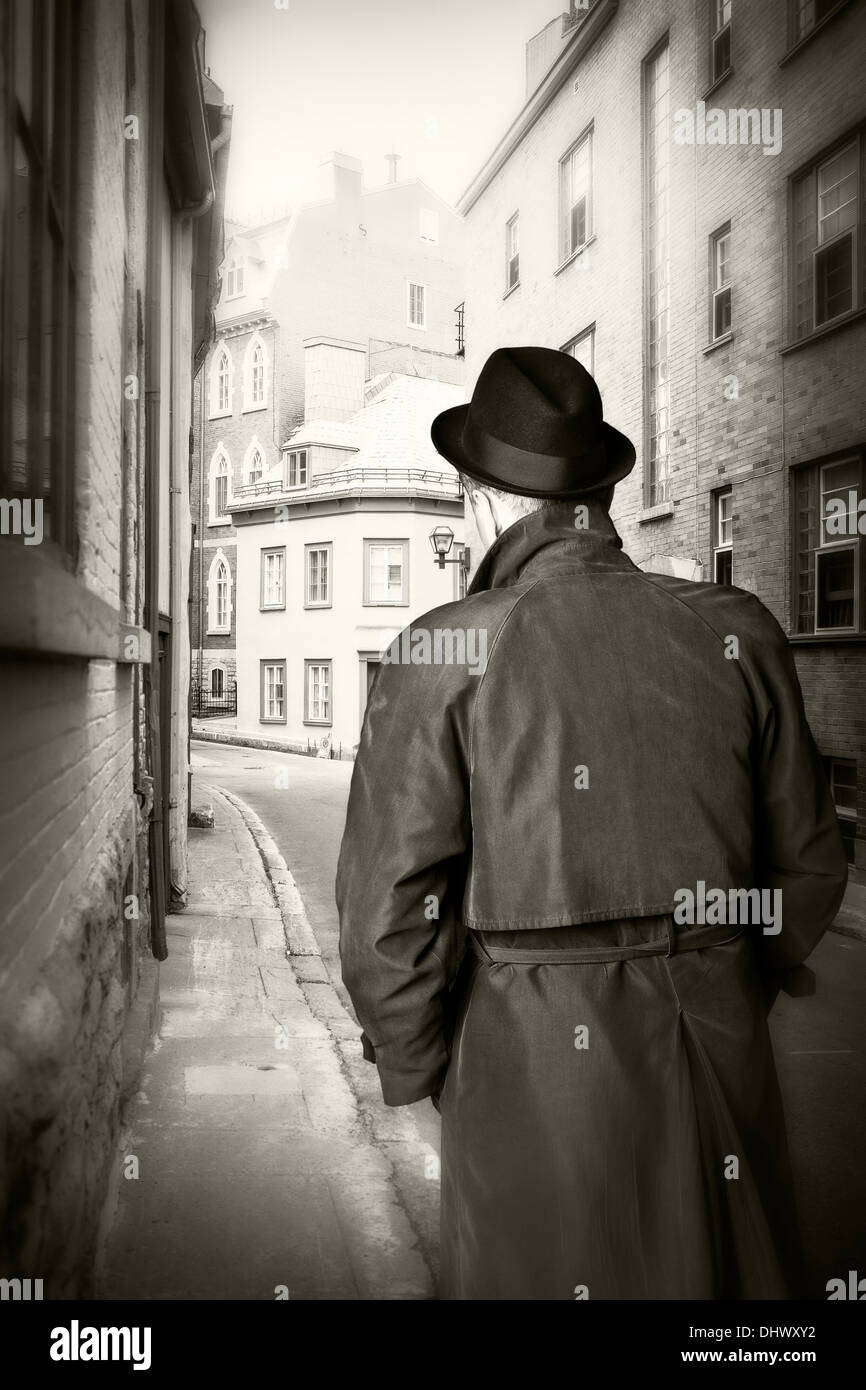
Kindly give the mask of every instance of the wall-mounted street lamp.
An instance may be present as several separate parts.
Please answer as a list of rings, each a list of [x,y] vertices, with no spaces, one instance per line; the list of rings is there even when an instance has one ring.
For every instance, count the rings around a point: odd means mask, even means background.
[[[462,547],[459,556],[450,559],[446,559],[454,541],[454,534],[450,527],[444,526],[437,526],[430,534],[429,538],[435,557],[435,562],[440,569],[444,569],[445,565],[451,563],[460,565],[467,573],[470,567],[470,552],[468,547]]]

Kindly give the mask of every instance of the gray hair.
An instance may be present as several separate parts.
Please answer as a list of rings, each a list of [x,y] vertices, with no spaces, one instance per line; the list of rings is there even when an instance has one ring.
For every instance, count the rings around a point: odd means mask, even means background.
[[[532,496],[526,496],[498,488],[486,483],[480,483],[463,473],[458,474],[464,491],[470,494],[474,491],[483,490],[511,507],[512,511],[519,516],[529,515],[554,505],[562,499],[558,498],[540,498]],[[592,494],[600,500],[605,508],[609,510],[613,496],[614,488],[612,484],[608,488],[600,489]]]

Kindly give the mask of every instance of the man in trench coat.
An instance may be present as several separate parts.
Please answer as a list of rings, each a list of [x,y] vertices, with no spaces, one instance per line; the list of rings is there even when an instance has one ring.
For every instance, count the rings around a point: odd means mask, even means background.
[[[643,573],[628,559],[608,513],[614,486],[635,464],[630,442],[604,421],[593,378],[567,354],[531,347],[498,350],[484,366],[470,405],[447,411],[433,423],[433,441],[464,477],[486,552],[465,598],[417,619],[386,653],[371,692],[353,776],[337,880],[343,974],[388,1106],[433,1097],[442,1115],[441,1297],[453,1299],[764,1299],[797,1294],[797,1228],[781,1104],[766,1017],[779,981],[809,955],[838,910],[848,873],[841,837],[784,633],[760,601],[737,588]]]

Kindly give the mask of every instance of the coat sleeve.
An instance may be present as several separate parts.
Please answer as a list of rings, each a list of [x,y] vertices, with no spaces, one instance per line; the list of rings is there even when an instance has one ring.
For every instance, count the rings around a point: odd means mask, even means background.
[[[364,1055],[377,1063],[384,1101],[393,1106],[411,1103],[434,1093],[441,1084],[448,1061],[445,998],[460,959],[459,920],[470,835],[467,729],[473,692],[464,668],[441,665],[381,664],[371,692],[352,780],[336,882],[342,974],[364,1032]]]
[[[755,771],[758,887],[781,890],[781,930],[775,935],[760,933],[759,953],[767,972],[793,970],[809,955],[832,922],[840,906],[848,879],[846,854],[825,772],[806,718],[802,694],[789,643],[775,619],[764,609],[757,659],[761,673],[762,694],[755,752]]]

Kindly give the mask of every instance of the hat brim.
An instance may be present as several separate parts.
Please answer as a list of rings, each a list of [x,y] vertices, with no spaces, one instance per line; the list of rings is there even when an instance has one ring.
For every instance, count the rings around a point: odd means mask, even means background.
[[[524,487],[518,487],[479,464],[465,451],[462,440],[464,426],[469,410],[468,403],[444,410],[434,420],[431,427],[431,438],[436,450],[459,470],[480,483],[520,495],[547,498],[578,496],[601,490],[618,482],[634,468],[636,454],[632,441],[605,421],[602,425],[602,444],[604,456],[603,472],[583,481],[576,475],[573,486],[551,490],[539,489],[530,482]],[[527,469],[531,470],[533,455],[527,452]],[[537,455],[540,463],[544,460],[544,455]]]

